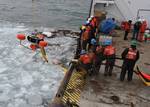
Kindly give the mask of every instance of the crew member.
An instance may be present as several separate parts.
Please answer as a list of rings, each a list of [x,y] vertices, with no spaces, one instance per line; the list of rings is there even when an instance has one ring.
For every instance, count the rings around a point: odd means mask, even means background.
[[[105,43],[106,46],[104,50],[104,56],[106,60],[106,64],[105,69],[104,76],[108,76],[106,75],[112,76],[112,73],[115,62],[115,54],[116,52],[115,47],[112,46],[112,40],[107,40]]]
[[[141,42],[144,40],[144,34],[147,27],[147,23],[146,20],[143,20],[140,28],[140,31],[138,40]]]
[[[104,50],[104,47],[102,46],[102,42],[99,42],[99,43],[96,49],[96,53],[95,66],[96,73],[99,73],[101,66],[103,60],[105,59],[103,54]]]
[[[141,25],[141,20],[139,20],[134,24],[133,35],[132,39],[134,39],[138,40],[139,33]]]
[[[93,69],[92,68],[94,56],[93,55],[95,54],[88,52],[90,53],[86,53],[85,49],[84,51],[83,49],[80,54],[79,62],[80,61],[81,62],[81,66],[86,70],[89,75],[91,75],[93,73]]]
[[[96,36],[98,25],[98,21],[96,17],[95,16],[91,16],[90,19],[91,19],[90,24],[92,26],[93,30],[94,36]]]
[[[127,22],[126,22],[124,27],[125,31],[124,40],[125,40],[129,39],[127,38],[129,33],[131,29],[132,21],[130,20]]]
[[[90,36],[90,29],[87,25],[85,29],[84,28],[81,36],[81,44],[82,50],[87,50],[87,46],[89,42]]]
[[[123,60],[122,70],[120,76],[120,80],[123,81],[124,81],[125,75],[126,75],[126,71],[128,71],[128,79],[127,77],[128,81],[132,81],[132,78],[135,64],[139,58],[139,52],[136,48],[136,46],[137,44],[135,40],[133,41],[131,41],[131,47],[124,50],[122,54],[122,58],[124,61]]]

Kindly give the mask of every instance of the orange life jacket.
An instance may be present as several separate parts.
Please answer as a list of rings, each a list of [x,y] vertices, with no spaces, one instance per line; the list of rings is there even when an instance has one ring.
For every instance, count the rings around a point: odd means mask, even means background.
[[[90,30],[86,30],[85,33],[84,31],[81,37],[82,40],[88,40],[89,38],[89,34]]]
[[[80,60],[83,64],[87,64],[91,63],[91,57],[90,59],[89,55],[85,54],[86,55],[82,55],[80,56]]]
[[[137,52],[137,50],[133,50],[132,48],[129,48],[129,50],[127,54],[126,58],[130,60],[136,60]]]
[[[131,24],[127,22],[126,22],[124,27],[125,31],[130,31],[131,28]]]
[[[144,21],[141,25],[140,30],[140,32],[144,33],[147,27],[147,23],[145,22]]]
[[[116,54],[115,53],[115,48],[112,46],[108,46],[106,47],[105,47],[104,51],[104,55],[109,56]]]
[[[95,16],[91,21],[91,23],[89,23],[93,26],[91,27],[97,27],[98,23],[97,25],[97,20]]]

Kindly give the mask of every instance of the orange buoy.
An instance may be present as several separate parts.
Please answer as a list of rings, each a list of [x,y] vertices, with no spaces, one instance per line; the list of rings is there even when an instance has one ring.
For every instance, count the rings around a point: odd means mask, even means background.
[[[37,47],[35,46],[37,45],[31,44],[30,47],[33,51],[35,51]]]
[[[25,40],[26,38],[24,34],[18,34],[17,37],[17,39],[21,40]]]
[[[40,47],[45,47],[49,44],[45,41],[40,41],[39,44]]]

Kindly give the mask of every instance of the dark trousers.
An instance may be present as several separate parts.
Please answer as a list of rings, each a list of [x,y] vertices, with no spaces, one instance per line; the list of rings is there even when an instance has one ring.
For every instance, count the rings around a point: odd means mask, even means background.
[[[89,41],[87,40],[83,40],[82,42],[81,40],[81,45],[83,50],[87,50],[87,45]]]
[[[138,40],[139,31],[138,30],[134,30],[133,32],[133,36],[132,39],[134,39]]]
[[[129,31],[125,31],[124,40],[127,40],[127,37],[129,33]]]
[[[107,75],[112,76],[112,73],[115,62],[115,59],[106,59],[106,62],[104,75],[107,76]]]
[[[124,81],[125,76],[127,71],[128,71],[128,75],[127,79],[128,81],[132,81],[133,74],[134,70],[135,62],[132,62],[124,61],[122,66],[122,70],[120,76],[120,81]]]
[[[88,74],[92,74],[93,73],[92,64],[92,63],[85,64],[81,63],[81,67],[82,67],[86,70]]]
[[[95,63],[95,67],[96,73],[99,73],[102,63],[103,60],[101,59],[97,59]]]

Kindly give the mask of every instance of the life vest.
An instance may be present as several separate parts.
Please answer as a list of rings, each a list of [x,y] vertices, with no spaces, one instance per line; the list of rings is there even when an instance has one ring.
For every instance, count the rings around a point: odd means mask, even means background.
[[[123,21],[121,24],[121,27],[124,31],[125,27],[126,21]]]
[[[86,55],[82,55],[80,56],[80,60],[83,64],[87,64],[91,63],[91,57],[90,59],[89,55],[85,54]]]
[[[115,53],[115,48],[112,46],[107,46],[104,50],[104,55],[109,56],[116,54]]]
[[[145,23],[144,21],[141,25],[140,30],[140,32],[144,33],[146,29],[147,25],[146,21]]]
[[[129,48],[129,50],[127,54],[126,58],[130,60],[136,60],[137,52],[137,50],[133,50],[132,48]]]
[[[84,31],[81,37],[82,40],[88,40],[89,38],[89,32],[91,31],[87,30],[85,31]]]
[[[124,27],[125,31],[130,31],[131,28],[131,24],[127,22],[126,22]]]
[[[91,21],[91,23],[90,23],[92,26],[94,28],[98,26],[98,23],[96,17],[94,17]]]

